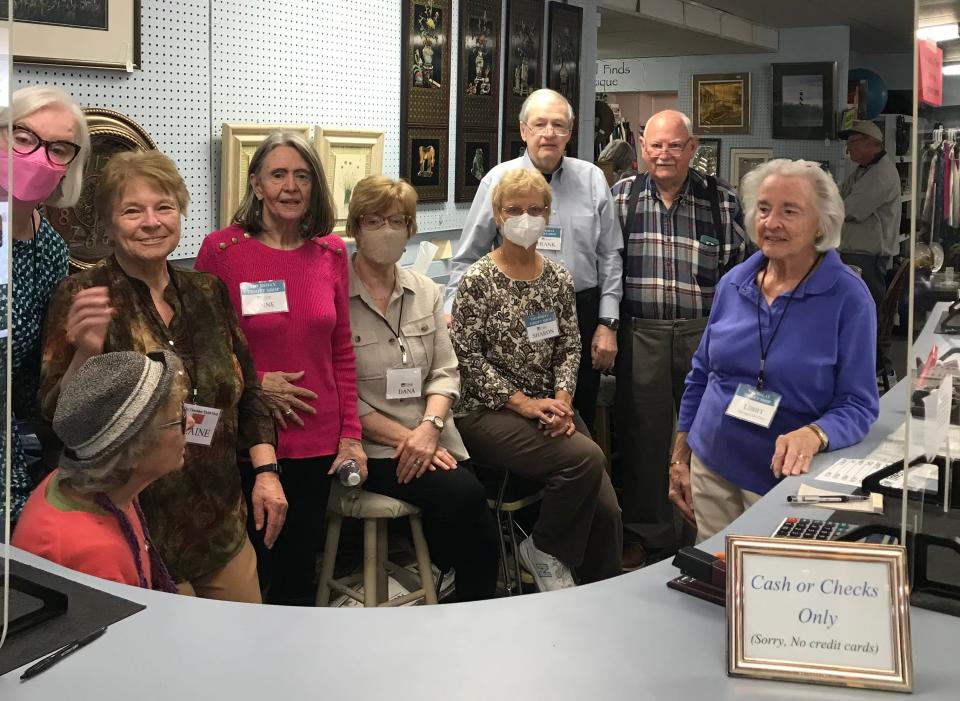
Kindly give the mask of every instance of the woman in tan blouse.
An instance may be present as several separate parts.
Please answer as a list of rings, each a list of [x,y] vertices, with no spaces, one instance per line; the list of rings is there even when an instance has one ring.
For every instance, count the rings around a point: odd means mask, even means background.
[[[520,544],[520,558],[542,591],[574,586],[573,569],[586,582],[619,575],[622,537],[621,513],[605,467],[605,457],[572,407],[580,355],[580,343],[572,278],[569,273],[537,252],[539,238],[560,233],[545,229],[552,200],[551,190],[539,171],[519,169],[506,173],[492,193],[493,215],[502,238],[501,246],[475,263],[467,272],[459,286],[453,309],[452,335],[463,379],[462,396],[457,407],[457,420],[470,451],[477,459],[546,486],[539,517],[530,537]]]
[[[420,506],[432,559],[442,569],[455,568],[457,599],[461,601],[488,598],[495,594],[498,544],[495,521],[486,504],[486,493],[474,475],[461,464],[468,456],[449,410],[459,396],[460,379],[456,359],[443,318],[441,290],[432,280],[398,265],[409,238],[416,232],[416,193],[408,183],[373,175],[361,181],[351,193],[346,233],[358,242],[350,271],[350,316],[356,362],[358,402],[364,450],[368,458],[368,476],[363,488]]]

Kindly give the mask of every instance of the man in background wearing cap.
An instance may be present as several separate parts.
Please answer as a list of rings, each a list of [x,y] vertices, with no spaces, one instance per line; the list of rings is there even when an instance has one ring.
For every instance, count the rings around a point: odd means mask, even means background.
[[[841,257],[846,264],[857,266],[862,272],[862,277],[878,306],[886,291],[886,274],[891,257],[899,252],[898,238],[901,214],[901,190],[900,177],[894,164],[885,154],[882,132],[873,121],[859,120],[842,136],[846,137],[848,155],[859,166],[844,182],[840,188],[846,211],[840,247]]]

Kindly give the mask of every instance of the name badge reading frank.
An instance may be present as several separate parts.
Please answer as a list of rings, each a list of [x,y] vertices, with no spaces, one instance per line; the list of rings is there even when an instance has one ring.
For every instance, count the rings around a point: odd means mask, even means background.
[[[186,431],[186,442],[190,444],[210,446],[218,424],[221,413],[221,409],[185,403],[182,408],[185,413],[193,418],[194,425]]]
[[[544,231],[543,235],[538,239],[537,246],[537,250],[556,251],[561,251],[562,239],[562,227],[558,226],[547,226]]]
[[[388,368],[386,375],[386,399],[398,399],[419,398],[422,393],[422,374],[420,368]]]
[[[740,383],[725,413],[730,416],[768,429],[779,406],[782,396],[775,392],[761,390],[744,383]]]
[[[248,316],[289,311],[284,280],[271,280],[256,282],[240,282],[242,316]]]
[[[551,338],[559,336],[559,328],[556,313],[552,310],[530,315],[524,320],[529,342],[537,342],[547,340]]]

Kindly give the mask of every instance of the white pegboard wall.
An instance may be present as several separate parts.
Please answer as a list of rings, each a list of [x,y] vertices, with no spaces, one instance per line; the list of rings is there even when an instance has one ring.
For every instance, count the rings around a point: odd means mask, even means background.
[[[209,8],[207,0],[142,0],[141,45],[142,69],[129,74],[125,72],[14,64],[13,89],[34,84],[54,84],[66,90],[81,106],[108,108],[129,116],[148,132],[161,150],[175,161],[186,183],[191,199],[189,215],[184,222],[182,243],[172,257],[181,258],[195,255],[196,245],[210,229],[210,177],[211,170],[209,140]]]

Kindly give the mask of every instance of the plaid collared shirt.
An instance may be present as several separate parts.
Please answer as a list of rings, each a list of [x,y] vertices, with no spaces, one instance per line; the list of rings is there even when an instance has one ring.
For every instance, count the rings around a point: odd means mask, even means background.
[[[631,317],[649,319],[694,319],[709,315],[718,279],[742,259],[745,237],[742,211],[736,195],[728,185],[718,180],[717,185],[722,231],[715,232],[706,178],[691,170],[686,182],[669,209],[663,203],[653,180],[644,173],[636,177],[645,188],[639,195],[635,218],[630,226],[625,248],[623,304]],[[627,217],[629,195],[635,178],[630,176],[612,187],[618,221],[623,222]]]

